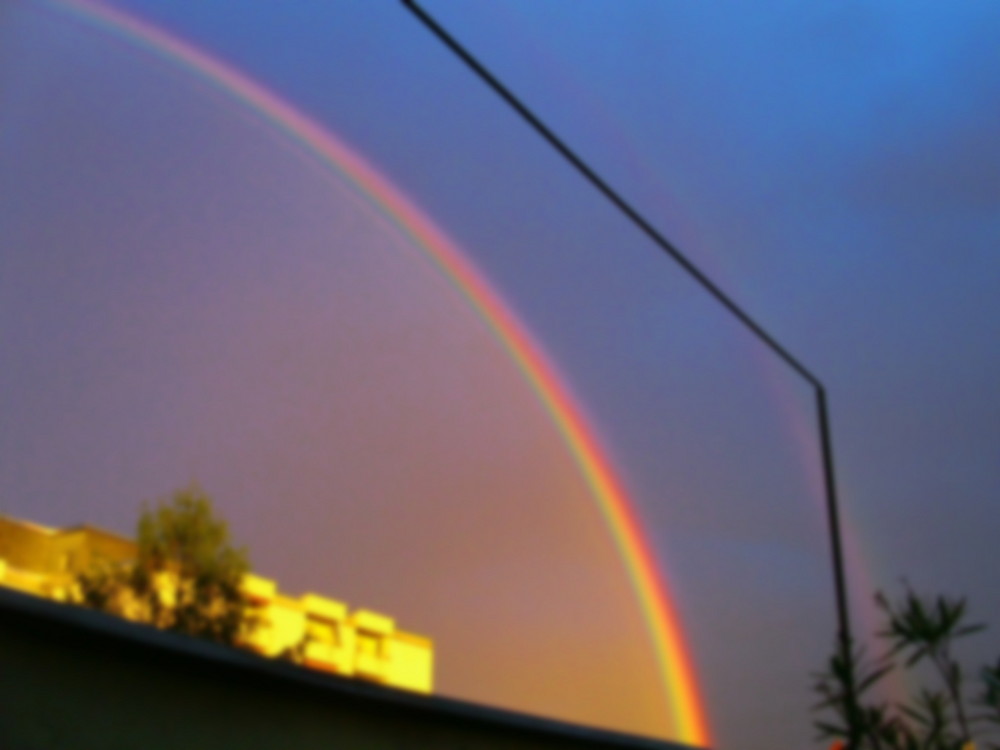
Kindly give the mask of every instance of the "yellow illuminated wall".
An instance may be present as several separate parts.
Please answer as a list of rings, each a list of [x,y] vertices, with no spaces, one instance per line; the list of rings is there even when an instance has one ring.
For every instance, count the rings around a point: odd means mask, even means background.
[[[241,586],[248,603],[253,625],[241,645],[264,656],[288,658],[307,667],[423,693],[431,693],[433,683],[433,645],[430,639],[397,629],[392,617],[361,609],[350,612],[346,604],[310,592],[295,599],[278,591],[275,581],[247,573]],[[59,601],[75,601],[73,580],[96,559],[121,562],[135,559],[137,549],[132,541],[91,526],[53,529],[26,521],[0,516],[0,585]]]

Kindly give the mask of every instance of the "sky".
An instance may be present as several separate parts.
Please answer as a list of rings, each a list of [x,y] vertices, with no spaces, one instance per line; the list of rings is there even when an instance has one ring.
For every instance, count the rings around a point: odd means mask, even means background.
[[[491,328],[433,262],[345,178],[265,117],[187,66],[71,12],[57,0],[0,0],[0,511],[60,526],[88,522],[129,534],[140,505],[195,480],[210,494],[258,569],[292,592],[316,591],[396,616],[400,626],[435,638],[439,692],[482,703],[659,737],[678,737],[636,590],[590,490],[550,415]],[[607,2],[426,0],[426,7],[670,239],[825,383],[828,391],[855,632],[864,639],[877,627],[870,595],[907,579],[920,591],[968,596],[974,620],[1000,622],[990,571],[1000,477],[1000,297],[1000,141],[1000,7],[988,2]],[[456,243],[552,361],[626,488],[679,617],[716,748],[817,747],[809,721],[810,677],[834,643],[833,597],[812,393],[575,174],[398,3],[120,0],[118,7],[227,63],[313,119],[363,158]],[[962,651],[972,665],[996,658],[991,629]]]

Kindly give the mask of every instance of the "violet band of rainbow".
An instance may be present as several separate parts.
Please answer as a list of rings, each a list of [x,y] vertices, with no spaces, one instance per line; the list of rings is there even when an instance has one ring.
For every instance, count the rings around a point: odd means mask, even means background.
[[[93,0],[47,0],[51,4],[186,69],[252,110],[263,120],[289,136],[342,176],[378,211],[421,250],[483,320],[523,375],[556,427],[587,484],[623,562],[649,632],[666,693],[675,740],[703,747],[710,745],[709,724],[690,653],[685,641],[680,617],[634,507],[583,410],[564,377],[513,310],[491,286],[457,245],[407,198],[361,156],[323,127],[240,71],[187,42],[135,16]]]

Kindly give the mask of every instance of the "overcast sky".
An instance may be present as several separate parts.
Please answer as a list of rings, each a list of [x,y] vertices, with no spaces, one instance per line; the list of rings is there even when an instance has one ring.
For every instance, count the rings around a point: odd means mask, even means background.
[[[675,736],[636,597],[592,498],[546,411],[489,329],[425,256],[374,212],[350,185],[265,119],[191,70],[45,0],[0,1],[0,511],[60,526],[89,521],[129,534],[140,503],[197,479],[250,549],[255,567],[293,592],[313,590],[396,615],[401,626],[435,637],[440,691],[453,696],[657,736]],[[1000,257],[1000,6],[990,2],[721,2],[558,0],[426,0],[431,11],[654,223],[828,385],[856,631],[873,629],[871,592],[906,577],[921,591],[969,595],[974,618],[1000,623],[992,569],[1000,479]],[[834,641],[833,599],[811,392],[611,208],[396,2],[121,1],[118,6],[229,63],[296,106],[355,149],[457,242],[549,354],[587,414],[632,497],[679,610],[713,733],[720,748],[811,747],[809,677]],[[967,650],[971,661],[996,658],[993,629]]]

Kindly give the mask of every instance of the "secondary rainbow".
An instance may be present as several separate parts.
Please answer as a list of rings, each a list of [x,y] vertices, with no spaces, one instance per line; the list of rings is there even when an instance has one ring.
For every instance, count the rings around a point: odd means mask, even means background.
[[[371,165],[322,127],[249,77],[192,45],[140,19],[93,0],[49,0],[81,18],[189,70],[248,107],[349,180],[362,195],[403,234],[420,247],[483,320],[508,353],[549,414],[575,460],[598,505],[628,573],[649,630],[664,681],[675,739],[702,747],[710,745],[709,724],[677,612],[637,516],[596,435],[565,379],[511,309],[452,241]]]

